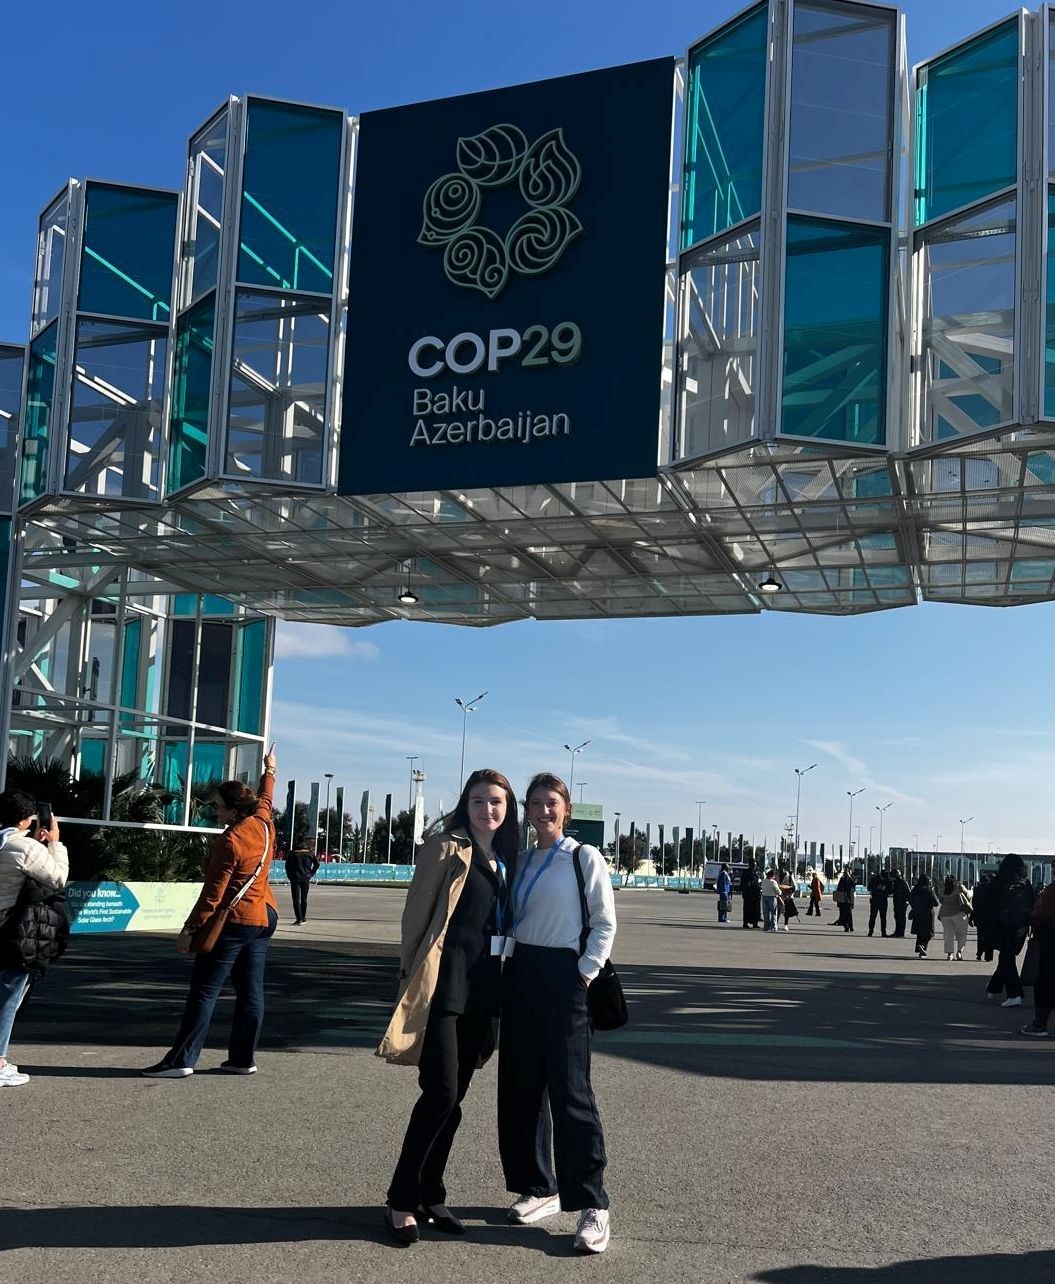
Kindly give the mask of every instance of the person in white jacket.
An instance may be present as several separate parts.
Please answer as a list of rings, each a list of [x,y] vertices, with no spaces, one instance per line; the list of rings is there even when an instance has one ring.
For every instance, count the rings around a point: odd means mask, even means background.
[[[617,925],[611,876],[602,853],[563,834],[571,813],[571,797],[564,781],[546,772],[532,778],[525,798],[527,814],[538,844],[520,857],[510,899],[512,951],[504,969],[498,1079],[498,1142],[507,1189],[516,1195],[508,1220],[523,1226],[562,1210],[580,1213],[574,1248],[581,1253],[603,1253],[610,1238],[608,1199],[603,1183],[606,1160],[605,1143],[590,1078],[591,1033],[586,991],[610,955]],[[538,1126],[547,1091],[552,1114],[555,1174]],[[584,926],[575,857],[581,869],[588,921],[585,949],[579,949]]]
[[[59,890],[67,883],[69,867],[67,850],[60,840],[59,827],[53,816],[48,827],[37,825],[36,802],[18,790],[7,790],[0,794],[0,937],[15,908],[26,881],[34,881],[49,890]],[[30,1079],[6,1058],[16,1014],[29,988],[31,978],[24,970],[0,967],[0,1087],[22,1086]]]

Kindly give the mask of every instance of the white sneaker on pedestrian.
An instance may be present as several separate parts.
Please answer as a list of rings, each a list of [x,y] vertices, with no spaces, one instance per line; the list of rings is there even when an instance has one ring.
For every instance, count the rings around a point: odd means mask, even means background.
[[[1004,999],[1004,1001],[999,1005],[1003,1008],[1019,1007],[1022,1006],[1022,998],[1018,996]]]
[[[19,1071],[17,1066],[7,1062],[0,1070],[0,1087],[21,1086],[29,1082],[30,1076]]]
[[[163,1061],[140,1071],[140,1075],[144,1077],[150,1077],[172,1079],[182,1078],[191,1076],[194,1072],[193,1067],[178,1067],[167,1065]]]
[[[585,1209],[580,1217],[574,1241],[575,1252],[598,1254],[603,1253],[608,1245],[610,1237],[610,1217],[607,1209]]]
[[[560,1200],[558,1194],[543,1196],[522,1195],[512,1204],[507,1213],[507,1221],[512,1224],[521,1225],[529,1225],[560,1212]]]
[[[226,1073],[238,1075],[251,1075],[258,1073],[258,1067],[254,1064],[248,1066],[238,1065],[226,1060],[220,1064],[220,1070]]]
[[[788,924],[784,924],[783,927],[783,931],[785,932],[789,932],[790,928]]]
[[[1020,1034],[1035,1038],[1049,1038],[1049,1034],[1046,1028],[1039,1028],[1031,1022],[1021,1028]]]

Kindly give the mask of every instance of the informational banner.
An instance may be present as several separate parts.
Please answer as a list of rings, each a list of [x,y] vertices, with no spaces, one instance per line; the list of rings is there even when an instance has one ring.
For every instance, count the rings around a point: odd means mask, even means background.
[[[319,819],[319,797],[320,789],[319,782],[311,782],[310,789],[308,823],[308,841],[313,854],[318,855],[319,846],[318,841]]]
[[[337,843],[336,850],[339,856],[344,857],[344,824],[345,820],[344,805],[344,786],[337,786],[335,792],[335,805],[337,816]]]
[[[179,931],[201,892],[202,883],[127,882],[70,882],[65,889],[72,917],[72,932],[77,933],[97,933],[139,931]]]
[[[414,867],[410,865],[384,864],[353,862],[333,862],[321,864],[314,878],[318,882],[381,883],[409,883],[413,875]],[[271,867],[269,881],[273,883],[286,882],[285,862],[275,860]]]
[[[295,821],[296,779],[288,781],[286,799],[284,832],[280,837],[285,844],[287,851],[292,851],[294,843]]]
[[[655,476],[658,448],[674,60],[667,58],[361,115],[357,151],[339,493],[356,494]]]

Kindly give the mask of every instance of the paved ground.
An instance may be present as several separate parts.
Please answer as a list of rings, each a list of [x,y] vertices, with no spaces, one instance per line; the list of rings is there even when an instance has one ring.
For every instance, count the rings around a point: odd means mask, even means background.
[[[178,1019],[188,966],[162,937],[81,937],[21,1015],[11,1055],[34,1076],[26,1088],[0,1091],[5,1176],[0,1203],[0,1281],[347,1281],[551,1281],[584,1274],[609,1281],[763,1281],[772,1284],[1027,1284],[1055,1279],[1052,1134],[1055,1043],[1030,1043],[1013,1035],[1026,1015],[986,1004],[983,964],[914,959],[909,941],[880,940],[809,922],[776,937],[715,924],[713,897],[621,891],[617,959],[633,1007],[630,1027],[597,1038],[594,1077],[607,1136],[614,1238],[601,1260],[569,1257],[571,1217],[526,1230],[503,1225],[504,1190],[496,1157],[493,1063],[474,1082],[448,1176],[452,1203],[472,1224],[465,1241],[434,1239],[403,1252],[385,1243],[378,1210],[415,1092],[414,1075],[370,1055],[390,1011],[401,892],[327,887],[313,891],[309,925],[279,927],[269,966],[270,1007],[258,1075],[246,1080],[201,1072],[186,1081],[147,1081],[133,1073],[165,1047]],[[202,1070],[221,1061],[227,1008],[221,1007]]]

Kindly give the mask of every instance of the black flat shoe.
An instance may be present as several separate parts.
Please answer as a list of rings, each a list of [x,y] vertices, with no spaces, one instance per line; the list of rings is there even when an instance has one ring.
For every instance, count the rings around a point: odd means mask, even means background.
[[[464,1224],[448,1210],[445,1215],[440,1215],[421,1205],[416,1211],[415,1215],[419,1218],[432,1225],[438,1230],[448,1235],[463,1235],[467,1232]]]
[[[394,1223],[391,1209],[387,1207],[384,1210],[384,1218],[386,1227],[392,1240],[400,1246],[405,1247],[420,1241],[420,1230],[416,1224],[398,1227]]]

